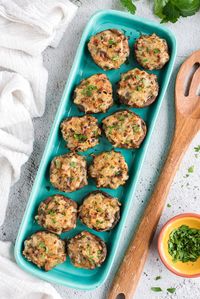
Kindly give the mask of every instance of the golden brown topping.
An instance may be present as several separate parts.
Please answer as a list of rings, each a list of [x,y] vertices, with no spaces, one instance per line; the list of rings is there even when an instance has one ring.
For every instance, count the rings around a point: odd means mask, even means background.
[[[56,157],[52,160],[50,170],[50,181],[53,185],[56,188],[62,191],[67,192],[71,192],[79,189],[83,187],[88,184],[87,179],[87,167],[85,157],[79,155],[75,153],[69,153],[64,155]]]
[[[118,111],[107,117],[102,121],[104,130],[107,138],[112,143],[114,147],[129,148],[138,148],[142,142],[146,134],[146,126],[144,121],[136,114],[132,112],[127,110],[122,110],[124,111]]]
[[[121,75],[121,80],[119,81],[118,90],[117,92],[121,102],[132,107],[138,107],[138,108],[147,106],[154,102],[158,94],[158,89],[159,89],[156,75],[147,73],[147,72],[139,70],[140,69],[135,68],[135,69],[128,71],[128,72]]]
[[[94,75],[81,81],[81,82],[76,88],[74,94],[74,103],[78,105],[80,109],[81,110],[82,110],[86,113],[94,113],[105,112],[111,107],[113,103],[112,92],[112,86],[109,80],[105,74],[96,74]]]
[[[29,238],[24,242],[24,249],[23,254],[27,259],[35,264],[40,268],[44,268],[45,272],[50,270],[57,265],[64,262],[66,259],[65,244],[66,243],[62,240],[56,235],[52,233],[43,231],[38,231],[40,232],[35,233]]]
[[[112,197],[108,194],[104,192],[99,191],[95,191],[95,192],[90,193],[84,200],[82,205],[79,210],[79,216],[83,223],[89,227],[98,231],[106,231],[111,229],[115,226],[118,221],[120,217],[120,205],[121,205],[117,199]]]
[[[104,261],[106,257],[107,252],[105,243],[98,237],[86,231],[84,231],[77,235],[73,238],[69,240],[68,245],[68,253],[74,266],[79,267],[77,268],[93,269],[100,266]]]
[[[169,59],[168,46],[166,40],[161,38],[155,34],[151,34],[153,35],[145,35],[139,36],[141,37],[136,40],[135,47],[135,52],[136,58],[139,64],[146,68],[150,70],[156,69],[160,69],[167,63]]]
[[[121,185],[125,184],[125,183],[128,178],[128,167],[123,156],[122,156],[120,152],[116,152],[112,150],[112,151],[108,152],[104,152],[94,157],[93,164],[92,164],[89,169],[90,176],[96,179],[98,189],[100,187],[116,189],[117,188]]]
[[[38,215],[34,218],[37,220],[38,224],[50,231],[60,234],[73,228],[76,226],[77,212],[77,203],[68,198],[63,196],[63,195],[56,194],[56,195],[49,197],[44,201],[40,203],[38,210]]]
[[[100,128],[98,126],[97,120],[94,116],[84,115],[86,116],[78,117],[72,117],[64,120],[61,124],[61,131],[64,139],[67,143],[68,148],[72,150],[81,151],[85,151],[93,147],[99,143],[98,138],[100,136],[101,132]]]
[[[96,64],[105,70],[114,69],[118,69],[126,60],[129,55],[130,52],[127,37],[121,32],[115,29],[109,29],[107,30],[106,30],[96,34],[96,35],[92,36],[88,44],[88,48],[90,52],[92,57]]]

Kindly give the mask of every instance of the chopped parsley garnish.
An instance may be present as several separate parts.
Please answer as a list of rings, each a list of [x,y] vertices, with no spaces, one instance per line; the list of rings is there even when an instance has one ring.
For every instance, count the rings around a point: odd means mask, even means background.
[[[134,125],[133,126],[133,130],[136,134],[137,133],[140,131],[140,125],[136,124]]]
[[[124,121],[125,120],[125,116],[121,115],[121,117],[120,115],[118,119],[121,121]]]
[[[167,206],[169,209],[171,206],[171,204],[168,203]]]
[[[193,173],[194,171],[194,165],[190,166],[188,169],[188,173]]]
[[[39,245],[40,248],[46,248],[46,246],[44,242],[40,242]]]
[[[76,140],[81,142],[82,141],[86,141],[87,140],[87,136],[82,134],[75,133],[74,136],[74,137]]]
[[[59,168],[57,169],[61,168],[61,161],[57,159],[56,158],[55,163],[56,168]]]
[[[169,253],[172,257],[174,262],[180,261],[184,263],[189,261],[193,262],[197,260],[200,256],[200,229],[191,228],[187,225],[183,225],[178,228],[175,229],[170,233],[168,243],[168,251]]]
[[[119,56],[117,55],[113,56],[112,59],[113,61],[117,61],[119,58]]]
[[[160,50],[156,48],[153,50],[154,54],[156,54],[160,53]]]
[[[71,168],[72,167],[76,167],[76,165],[77,163],[73,161],[71,162],[70,163]]]
[[[161,278],[161,276],[157,276],[156,275],[155,280],[160,280]]]
[[[176,288],[167,288],[167,291],[172,294],[176,291]]]
[[[195,152],[200,153],[200,145],[199,145],[195,147],[194,148]]]
[[[162,289],[159,287],[151,287],[151,290],[155,292],[162,292]]]
[[[137,86],[136,89],[137,91],[141,91],[142,90],[142,86]]]
[[[147,62],[148,61],[147,57],[146,59],[143,59],[143,62]]]
[[[92,96],[94,90],[97,90],[97,86],[93,85],[89,85],[83,89],[81,93],[83,95],[88,96]]]
[[[117,123],[116,125],[110,126],[108,126],[109,132],[108,131],[109,134],[112,133],[112,130],[117,128]]]
[[[55,216],[55,211],[51,210],[49,210],[48,213],[49,215],[54,216]]]
[[[108,41],[109,45],[116,45],[116,42],[112,39],[111,39]]]
[[[39,245],[40,248],[45,249],[46,254],[48,252],[48,248],[45,244],[44,242],[40,242]]]

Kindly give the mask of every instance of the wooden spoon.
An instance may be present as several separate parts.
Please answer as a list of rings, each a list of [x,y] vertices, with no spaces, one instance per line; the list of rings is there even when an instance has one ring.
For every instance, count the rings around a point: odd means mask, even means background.
[[[200,84],[200,66],[195,72],[191,78],[191,82],[187,96],[185,96],[186,79],[191,75],[192,68],[196,67],[200,65],[200,50],[193,53],[182,65],[177,75],[175,89],[175,103],[176,119],[174,135],[170,150],[162,171],[151,198],[145,210],[141,221],[135,235],[128,248],[122,263],[114,280],[108,295],[107,299],[116,299],[119,294],[123,294],[123,298],[132,299],[147,257],[149,247],[165,204],[167,195],[172,182],[182,158],[185,152],[195,135],[200,129],[200,96],[197,95],[197,91]]]

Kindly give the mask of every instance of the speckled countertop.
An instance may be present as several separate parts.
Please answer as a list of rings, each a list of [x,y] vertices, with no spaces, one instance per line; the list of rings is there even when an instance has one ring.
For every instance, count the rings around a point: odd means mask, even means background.
[[[83,29],[92,14],[99,9],[118,9],[119,7],[117,0],[83,0],[76,16],[57,49],[47,49],[44,54],[44,61],[49,73],[49,77],[46,110],[43,117],[34,120],[35,134],[34,150],[29,160],[22,169],[21,177],[17,184],[11,190],[10,198],[6,221],[0,229],[0,239],[15,241],[18,230],[42,155],[47,140],[48,134],[58,106],[75,54]],[[104,299],[109,286],[122,257],[126,247],[137,224],[138,219],[144,208],[149,198],[166,156],[169,144],[172,138],[174,123],[174,84],[177,71],[180,65],[191,52],[200,48],[200,12],[194,16],[189,18],[181,19],[178,23],[166,25],[175,33],[178,43],[178,53],[173,73],[157,122],[143,167],[131,210],[125,226],[119,249],[109,278],[105,284],[93,291],[78,291],[54,285],[64,299],[74,299],[78,298],[87,299]],[[135,294],[134,299],[162,299],[166,298],[181,299],[195,299],[200,298],[200,279],[185,279],[174,275],[167,270],[160,262],[156,248],[157,234],[156,235],[151,246],[149,255],[142,276]],[[200,134],[198,134],[189,148],[180,166],[170,190],[167,201],[172,207],[166,206],[158,226],[157,233],[158,233],[163,224],[171,217],[182,212],[200,212],[200,155],[195,157],[194,147],[200,144]],[[152,13],[152,1],[137,1],[137,15],[151,19],[155,19]],[[161,293],[154,293],[149,289],[153,286],[160,286],[164,291]],[[187,170],[191,165],[194,165],[195,172],[186,177]],[[165,290],[170,287],[175,287],[177,291],[173,294],[169,294]],[[155,277],[159,275],[163,278],[155,282]]]

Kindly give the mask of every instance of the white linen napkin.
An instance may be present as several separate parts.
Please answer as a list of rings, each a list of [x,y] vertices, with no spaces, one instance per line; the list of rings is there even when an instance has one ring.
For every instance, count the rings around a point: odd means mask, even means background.
[[[34,136],[32,118],[42,116],[45,108],[45,99],[48,76],[47,70],[43,67],[42,51],[49,46],[57,46],[66,28],[76,13],[77,7],[68,0],[0,0],[0,67],[2,71],[0,73],[0,208],[0,226],[4,222],[10,187],[19,179],[21,166],[27,161],[32,151]]]
[[[14,261],[13,252],[13,245],[9,242],[4,242],[0,241],[0,298],[3,299],[61,299],[60,295],[57,292],[49,283],[45,282],[34,277],[26,273],[21,269],[17,265]]]

